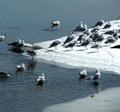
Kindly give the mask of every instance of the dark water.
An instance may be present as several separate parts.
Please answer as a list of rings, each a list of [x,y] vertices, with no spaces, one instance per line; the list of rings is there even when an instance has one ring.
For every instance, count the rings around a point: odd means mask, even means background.
[[[85,97],[96,92],[95,87],[88,81],[84,81],[80,82],[78,79],[78,74],[79,70],[75,69],[63,68],[39,62],[33,62],[22,55],[13,53],[8,50],[8,46],[4,43],[0,43],[0,71],[6,71],[10,73],[11,77],[6,80],[0,80],[0,112],[40,112],[44,108],[52,105],[71,101],[76,99]],[[21,1],[15,0],[0,0],[0,34],[6,34],[6,42],[19,38],[24,39],[25,41],[33,43],[58,38],[67,34],[74,29],[75,26],[79,24],[81,20],[90,26],[94,24],[98,20],[102,19],[106,20],[111,20],[120,16],[119,8],[120,1],[118,0],[58,0],[54,0],[50,1],[46,0],[19,0]],[[102,77],[100,81],[100,91],[104,90],[111,87],[120,87],[120,77],[114,73],[108,72],[102,72]],[[45,84],[43,88],[36,86],[36,79],[42,71],[46,74],[46,80]],[[54,19],[59,19],[61,22],[61,27],[59,30],[49,31],[51,21],[56,20]],[[16,68],[15,70],[16,65],[22,63],[20,62],[25,62],[29,69],[22,73],[16,73]],[[88,69],[90,75],[94,73],[94,69]]]

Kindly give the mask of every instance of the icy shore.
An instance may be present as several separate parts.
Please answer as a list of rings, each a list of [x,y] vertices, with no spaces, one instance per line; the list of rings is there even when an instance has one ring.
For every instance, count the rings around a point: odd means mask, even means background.
[[[90,43],[86,46],[81,46],[81,44],[79,43],[72,48],[70,47],[66,48],[63,44],[68,36],[67,36],[57,39],[62,43],[54,47],[49,48],[49,47],[55,40],[48,41],[39,43],[35,43],[35,45],[38,45],[42,47],[44,49],[36,50],[37,55],[37,59],[38,59],[43,62],[49,63],[60,66],[68,66],[80,68],[79,67],[99,68],[103,70],[112,71],[120,73],[120,57],[119,59],[120,53],[120,46],[116,48],[111,48],[119,45],[120,45],[120,37],[116,39],[116,41],[112,43],[105,43],[110,35],[111,34],[105,34],[105,32],[110,31],[117,31],[118,35],[120,35],[120,20],[114,20],[106,22],[105,22],[101,28],[100,26],[99,32],[104,35],[104,40],[100,42],[92,42]],[[118,98],[120,94],[120,88],[118,87],[116,88],[112,88],[102,91],[98,94],[96,93],[93,97],[89,96],[86,97],[81,99],[76,99],[72,101],[54,105],[52,105],[48,107],[43,109],[43,112],[67,112],[65,111],[74,112],[83,112],[81,111],[90,112],[120,112],[119,105],[120,102]],[[76,38],[73,40],[77,40],[82,33],[80,32],[73,32],[75,33],[70,34]],[[106,29],[103,28],[107,23],[111,23],[111,27]],[[92,48],[92,46],[96,43],[100,45],[99,47]],[[92,28],[87,29],[91,31],[94,29]]]
[[[93,97],[89,97],[91,96],[81,99],[74,100],[70,102],[59,104],[48,107],[44,109],[43,108],[43,112],[67,112],[65,111],[72,112],[119,112],[120,110],[119,106],[120,100],[118,99],[120,94],[120,89],[119,87],[117,88],[109,89],[99,93],[100,94],[97,94]]]
[[[103,26],[99,28],[99,32],[104,35],[104,41],[100,42],[95,42],[101,45],[100,46],[100,47],[95,48],[91,48],[91,45],[92,47],[94,43],[92,41],[89,45],[85,46],[75,46],[72,48],[66,48],[63,46],[62,45],[63,43],[67,37],[67,36],[61,38],[56,40],[62,41],[61,42],[62,44],[61,44],[56,47],[48,48],[53,41],[56,41],[54,40],[39,43],[35,43],[35,45],[38,45],[42,47],[44,49],[36,50],[37,56],[37,58],[41,60],[49,63],[56,64],[61,66],[62,65],[70,65],[76,67],[88,67],[92,68],[96,67],[101,69],[104,70],[112,71],[120,73],[120,60],[119,56],[120,56],[119,48],[116,48],[112,49],[111,47],[113,46],[120,45],[120,38],[117,39],[116,42],[112,43],[105,44],[105,42],[107,39],[109,35],[110,34],[105,34],[105,32],[110,31],[117,31],[119,35],[120,31],[120,20],[113,20],[111,21],[105,22]],[[75,32],[71,34],[71,35],[75,37],[75,40],[79,39],[77,38],[84,32]],[[102,28],[109,23],[111,24],[111,27],[106,29]],[[89,28],[88,30],[93,30],[93,28]]]

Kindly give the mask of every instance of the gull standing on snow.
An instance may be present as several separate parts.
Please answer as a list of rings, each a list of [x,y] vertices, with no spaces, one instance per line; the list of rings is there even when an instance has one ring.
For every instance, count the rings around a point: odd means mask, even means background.
[[[79,26],[78,25],[74,31],[76,32],[81,31],[79,32],[83,32],[87,30],[87,25],[83,25],[82,22],[81,22]]]
[[[75,40],[76,41],[72,42],[65,46],[65,48],[72,48],[76,45],[77,41]]]
[[[93,36],[93,41],[96,42],[100,42],[104,40],[104,38],[103,34],[101,34],[98,30]]]
[[[93,41],[92,40],[91,38],[86,38],[88,37],[84,38],[81,40],[81,46],[85,46],[90,45],[88,44]],[[87,47],[86,46],[86,48],[87,48]]]
[[[105,44],[112,43],[116,42],[116,38],[112,35],[110,36],[109,36],[105,42]]]
[[[111,35],[115,34],[115,30],[108,30],[103,34]]]
[[[102,26],[104,24],[104,20],[102,20],[98,21],[95,25],[96,26]]]
[[[55,47],[60,44],[62,43],[58,40],[53,41],[50,45],[49,48],[54,47]]]
[[[108,22],[104,27],[103,29],[107,29],[111,27],[112,26],[110,22]]]
[[[75,37],[70,35],[68,35],[67,39],[64,41],[62,46],[63,46],[68,43],[74,39],[75,39]]]
[[[81,20],[80,23],[80,27],[83,27],[83,24]]]

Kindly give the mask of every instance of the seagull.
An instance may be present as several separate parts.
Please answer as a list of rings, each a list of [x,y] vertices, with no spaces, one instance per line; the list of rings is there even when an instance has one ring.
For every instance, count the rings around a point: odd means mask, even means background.
[[[6,40],[5,39],[5,35],[1,35],[0,37],[0,41]]]
[[[16,67],[18,72],[19,71],[24,71],[26,68],[24,63],[20,64],[22,65],[17,65]]]
[[[87,35],[86,34],[82,34],[78,37],[77,42],[78,40],[81,44],[82,39],[87,37]]]
[[[81,20],[80,23],[80,27],[83,27],[83,24]]]
[[[42,73],[41,74],[37,79],[37,85],[43,85],[45,81],[45,75],[46,74]]]
[[[84,27],[87,31],[87,25],[85,23]]]
[[[83,32],[87,30],[87,25],[82,26],[84,27],[80,27],[78,31]]]
[[[116,32],[113,30],[109,30],[107,31],[103,34],[107,34],[112,35]]]
[[[73,41],[75,42],[72,42],[65,46],[65,48],[69,48],[69,47],[73,48],[77,42],[78,41]]]
[[[57,40],[56,40],[53,42],[52,43],[49,47],[49,48],[54,47],[60,44],[61,44],[61,42]]]
[[[119,37],[118,33],[116,31],[113,35],[113,37],[117,40]]]
[[[93,48],[98,48],[103,47],[98,43],[94,42],[94,44],[90,47]]]
[[[103,29],[106,29],[111,27],[111,23],[110,22],[106,24]]]
[[[81,42],[81,46],[86,46],[90,44],[88,43],[92,42],[92,39],[91,38],[86,38],[86,40],[82,39]]]
[[[64,41],[62,46],[63,46],[71,41],[75,38],[74,36],[70,36],[68,35],[67,39]]]
[[[25,44],[24,40],[20,40],[22,41],[15,47],[19,48],[22,48]]]
[[[94,42],[99,42],[104,40],[104,38],[103,34],[102,34],[98,32],[94,34],[93,39]]]
[[[25,44],[24,40],[18,39],[15,41],[7,44],[13,47],[9,49],[12,51],[18,53],[23,53],[25,51],[22,49],[25,45]]]
[[[99,85],[99,79],[101,78],[101,74],[99,69],[96,69],[96,73],[92,76],[89,78],[94,81],[94,83],[93,81],[94,85]]]
[[[14,47],[15,48],[22,48],[25,44],[24,40],[18,39],[15,41],[7,44]]]
[[[114,43],[116,41],[115,37],[111,35],[112,36],[109,36],[105,42],[105,44],[112,43]]]
[[[104,24],[104,20],[100,20],[102,21],[98,21],[95,25],[96,26],[102,26]]]
[[[83,34],[86,34],[88,37],[91,33],[91,31],[87,29],[86,32],[85,30]]]
[[[0,78],[2,79],[10,77],[10,74],[9,74],[5,72],[0,72]]]
[[[83,70],[79,72],[79,76],[80,75],[79,79],[85,79],[87,76],[87,71],[85,70]]]
[[[100,26],[98,26],[94,27],[91,31],[93,33],[95,33],[100,30]]]
[[[21,43],[23,41],[20,39],[18,39],[15,41],[7,44],[12,46],[15,47]]]
[[[119,48],[120,50],[120,45],[116,45],[114,46],[110,47],[112,48]]]
[[[57,26],[57,27],[60,26],[60,21],[58,20],[54,21],[52,23],[52,28],[53,28]]]
[[[81,21],[81,24],[78,26],[77,27],[74,31],[78,31],[83,32],[87,30],[87,25],[83,25]]]

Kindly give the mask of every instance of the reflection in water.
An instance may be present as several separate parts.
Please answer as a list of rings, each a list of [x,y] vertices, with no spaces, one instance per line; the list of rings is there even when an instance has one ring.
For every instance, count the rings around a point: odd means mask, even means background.
[[[26,71],[34,71],[34,70],[36,66],[37,61],[33,60],[29,60],[31,61],[27,61],[29,62],[25,64],[26,68],[25,72]],[[23,73],[25,71],[23,70],[16,70],[16,73],[19,74]]]
[[[20,74],[24,72],[22,71],[20,71],[16,70],[16,74]]]
[[[53,28],[49,27],[41,30],[45,31],[49,31],[50,32],[59,30],[59,28]]]
[[[37,83],[36,85],[39,90],[43,90],[44,88],[44,84],[38,85]]]
[[[93,97],[95,96],[93,95],[100,92],[100,82],[98,81],[88,82],[92,80],[86,79],[79,79],[80,84],[83,85],[84,83],[84,85],[88,84],[88,88],[90,88],[94,91],[91,93],[94,93],[90,96]],[[90,86],[89,84],[90,82]],[[91,85],[92,85],[92,86],[91,87]],[[92,89],[93,88],[95,89]]]
[[[29,71],[30,70],[34,70],[36,66],[37,61],[35,60],[30,60],[27,64],[27,70]]]
[[[20,48],[15,47],[15,48],[8,49],[8,50],[13,52],[16,53],[25,53],[23,52],[25,51]]]
[[[100,82],[97,83],[99,84],[95,84],[95,82],[93,82],[92,85],[93,85],[95,90],[92,92],[94,93],[89,96],[94,97],[96,95],[94,94],[98,94],[100,91]]]
[[[95,89],[95,93],[99,93],[100,91],[100,82],[98,82],[98,84],[93,83]]]

